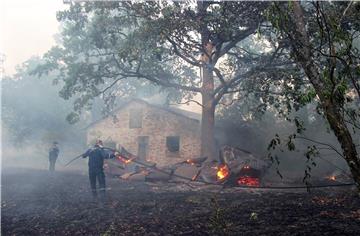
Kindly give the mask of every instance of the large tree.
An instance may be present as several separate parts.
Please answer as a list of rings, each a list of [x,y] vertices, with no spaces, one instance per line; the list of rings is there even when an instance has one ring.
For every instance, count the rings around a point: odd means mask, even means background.
[[[201,134],[202,140],[201,151],[202,155],[215,159],[214,123],[215,110],[220,101],[226,94],[234,92],[243,79],[247,79],[260,72],[270,68],[270,63],[282,58],[275,55],[280,51],[278,45],[268,45],[268,49],[252,53],[250,45],[256,41],[255,35],[265,19],[263,12],[269,4],[260,2],[220,2],[200,1],[196,3],[190,2],[151,1],[139,3],[131,2],[105,2],[71,4],[68,10],[58,13],[58,19],[63,22],[60,44],[49,51],[45,56],[46,63],[36,71],[44,72],[55,69],[60,71],[59,78],[66,82],[61,94],[66,98],[79,92],[83,98],[81,105],[93,97],[113,89],[126,94],[126,80],[138,80],[145,84],[154,83],[172,90],[169,94],[177,94],[177,99],[191,99],[193,95],[200,93],[202,98],[200,104],[202,108]]]

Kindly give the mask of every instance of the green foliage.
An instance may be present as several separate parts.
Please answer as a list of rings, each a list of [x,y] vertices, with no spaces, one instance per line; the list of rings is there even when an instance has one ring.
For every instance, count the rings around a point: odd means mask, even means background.
[[[218,197],[217,196],[213,196],[215,197],[211,198],[211,204],[213,208],[213,212],[210,218],[209,219],[210,226],[212,229],[213,233],[217,234],[218,235],[226,235],[228,226],[227,227],[227,223],[225,219],[225,209],[221,207],[218,201]]]
[[[274,136],[276,137],[271,140],[267,149],[270,150],[272,149],[273,150],[279,145],[281,144],[280,136],[277,134]]]
[[[217,50],[225,49],[225,45],[233,45],[222,52],[218,51],[214,54],[214,64],[208,67],[215,66],[218,60],[215,56],[222,57],[227,67],[220,67],[226,80],[233,79],[227,71],[243,69],[242,59],[232,53],[237,47],[237,43],[254,33],[262,20],[262,11],[267,7],[267,3],[229,2],[223,2],[215,3],[205,2],[192,6],[182,2],[171,3],[166,1],[160,2],[116,2],[110,3],[102,2],[73,3],[68,10],[62,11],[57,14],[57,19],[63,23],[63,28],[61,34],[61,43],[49,51],[45,56],[46,63],[37,67],[33,72],[40,75],[55,70],[59,71],[57,81],[63,81],[64,85],[60,93],[63,98],[68,99],[75,95],[80,94],[80,99],[76,105],[75,112],[79,114],[81,109],[90,106],[93,98],[98,96],[107,97],[115,97],[143,96],[141,90],[154,90],[153,94],[158,92],[157,86],[169,88],[159,90],[166,94],[169,101],[178,101],[182,98],[191,98],[195,92],[199,92],[202,82],[198,75],[201,64],[201,57],[204,53],[204,42],[211,42]],[[104,99],[110,103],[117,99]]]
[[[290,151],[294,151],[295,149],[295,145],[293,141],[293,139],[297,136],[293,135],[290,135],[287,143],[287,146]]]
[[[304,123],[299,117],[295,117],[294,122],[297,130],[295,131],[299,134],[300,134],[304,131],[305,131]],[[296,137],[294,133],[293,138],[295,138]]]
[[[300,99],[300,104],[303,105],[309,104],[309,103],[313,102],[315,97],[316,97],[316,93],[314,89],[312,88],[310,88],[309,91],[308,91],[300,96],[299,101]]]
[[[307,163],[305,171],[304,169],[304,174],[303,181],[306,185],[306,186],[310,187],[311,185],[309,181],[310,177],[311,179],[311,174],[312,168],[317,166],[317,165],[314,158],[319,155],[319,152],[316,146],[314,145],[310,146],[308,146],[305,155],[307,159],[306,163]],[[309,192],[309,187],[308,190]]]

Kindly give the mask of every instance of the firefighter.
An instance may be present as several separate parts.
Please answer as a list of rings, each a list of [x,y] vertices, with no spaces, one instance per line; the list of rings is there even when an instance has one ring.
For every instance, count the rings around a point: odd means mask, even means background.
[[[57,145],[58,143],[55,141],[52,146],[49,151],[49,171],[53,172],[54,170],[55,172],[55,164],[59,154],[59,149]]]
[[[97,179],[99,186],[100,200],[103,201],[105,200],[105,190],[106,186],[105,181],[105,177],[103,167],[104,163],[104,159],[107,159],[114,158],[116,153],[112,152],[113,151],[108,151],[103,148],[103,144],[101,140],[97,140],[95,145],[91,148],[86,151],[82,156],[84,158],[89,157],[88,165],[89,167],[89,177],[92,194],[95,200],[97,198],[96,181]]]

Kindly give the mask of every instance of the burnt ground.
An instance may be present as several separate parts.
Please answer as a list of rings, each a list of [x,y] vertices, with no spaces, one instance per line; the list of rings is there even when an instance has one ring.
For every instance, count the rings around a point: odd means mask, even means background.
[[[2,171],[1,230],[2,235],[144,235],[359,235],[360,229],[360,199],[352,188],[315,190],[310,193],[301,190],[296,192],[233,189],[229,189],[219,192],[219,187],[191,187],[187,185],[166,184],[162,183],[150,184],[142,182],[128,182],[117,179],[107,179],[108,185],[108,202],[103,206],[93,201],[88,190],[88,180],[86,173],[68,172],[59,172],[52,175],[45,171],[25,169],[11,170],[7,169]]]

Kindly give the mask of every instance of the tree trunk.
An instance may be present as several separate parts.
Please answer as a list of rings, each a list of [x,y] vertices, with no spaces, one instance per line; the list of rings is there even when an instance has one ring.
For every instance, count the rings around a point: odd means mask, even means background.
[[[203,78],[202,91],[202,106],[203,104],[202,110],[201,133],[201,156],[207,156],[209,160],[216,160],[216,151],[214,134],[215,120],[215,110],[214,99],[212,93],[214,90],[214,81],[212,71],[208,69],[203,66],[202,71]]]
[[[354,180],[357,186],[360,193],[360,160],[354,143],[352,137],[346,124],[341,114],[338,106],[330,101],[324,102],[324,108],[326,116],[331,128],[334,132],[341,146],[343,151],[344,157],[349,167]]]
[[[202,83],[201,91],[202,99],[202,110],[201,133],[201,155],[208,157],[209,161],[217,159],[216,152],[214,132],[215,126],[215,116],[214,89],[214,84],[213,69],[212,69],[215,65],[212,64],[212,57],[214,46],[209,40],[210,34],[207,28],[207,24],[202,24],[199,32],[201,36],[201,42],[203,50],[201,59],[202,63],[201,69]],[[206,17],[206,10],[209,5],[209,2],[197,1],[198,8],[200,21],[203,21],[203,18]]]

